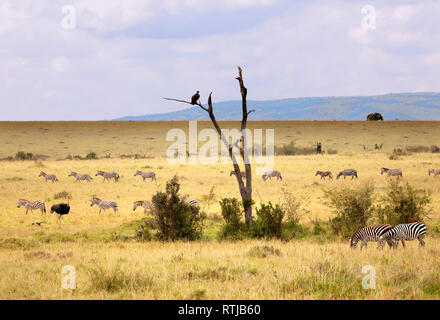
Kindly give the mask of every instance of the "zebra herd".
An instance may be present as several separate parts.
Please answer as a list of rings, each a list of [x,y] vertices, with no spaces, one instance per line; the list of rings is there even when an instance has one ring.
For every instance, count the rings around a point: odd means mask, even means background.
[[[353,234],[350,240],[350,247],[355,249],[359,241],[363,241],[360,247],[361,251],[364,246],[367,248],[367,243],[370,241],[378,242],[378,249],[383,249],[386,242],[390,248],[397,248],[400,240],[405,248],[405,240],[408,241],[418,239],[421,247],[425,246],[424,238],[427,230],[426,226],[422,223],[416,222],[406,224],[399,224],[393,227],[388,224],[384,224],[373,226],[369,226],[361,228]]]
[[[35,201],[31,201],[24,199],[19,199],[17,206],[18,208],[25,207],[27,216],[29,209],[32,213],[35,210],[40,210],[42,214],[46,214],[46,209],[44,201],[39,200]],[[118,212],[118,203],[113,200],[105,201],[93,196],[90,205],[92,208],[95,204],[99,209],[99,213],[108,209],[113,209],[114,213]],[[113,178],[116,183],[119,180],[120,176],[117,172],[108,172],[100,170],[94,176],[103,176],[103,182],[108,181]],[[151,201],[141,200],[133,202],[133,211],[135,211],[137,207],[142,207],[145,213],[153,207]],[[90,183],[93,178],[88,174],[79,174],[73,171],[67,177],[73,176],[77,182],[82,181],[86,181]],[[133,176],[141,176],[144,182],[146,178],[151,178],[151,181],[156,181],[156,172],[144,172],[137,170]],[[42,171],[37,177],[44,177],[45,181],[52,181],[52,183],[59,181],[55,174],[47,174]],[[195,199],[185,200],[189,205],[199,207],[199,202]]]
[[[117,172],[108,172],[100,170],[94,176],[102,176],[104,182],[112,179],[116,182],[119,180],[120,176]],[[75,181],[85,181],[90,182],[94,179],[88,174],[79,174],[73,171],[67,176],[69,177],[71,176],[75,178]],[[146,178],[151,178],[151,181],[156,180],[156,174],[153,172],[143,172],[138,170],[134,175],[135,176],[140,175],[143,179],[144,182]],[[53,182],[59,181],[55,174],[47,174],[41,171],[38,177],[44,177],[46,182],[49,180]]]

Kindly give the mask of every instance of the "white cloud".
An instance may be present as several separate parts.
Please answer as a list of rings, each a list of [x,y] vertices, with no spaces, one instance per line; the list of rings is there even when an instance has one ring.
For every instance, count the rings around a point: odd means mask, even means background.
[[[64,56],[59,56],[52,60],[50,65],[53,70],[58,73],[62,73],[67,71],[71,68],[71,64],[69,60],[69,59]]]

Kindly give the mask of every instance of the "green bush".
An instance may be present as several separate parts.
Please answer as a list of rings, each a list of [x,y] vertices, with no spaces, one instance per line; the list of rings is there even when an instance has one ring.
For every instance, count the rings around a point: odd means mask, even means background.
[[[241,202],[236,198],[223,198],[219,203],[221,208],[221,212],[224,219],[227,225],[234,230],[238,230],[240,226],[240,222],[243,211],[241,204]]]
[[[282,234],[282,223],[285,213],[284,208],[277,203],[274,207],[271,202],[267,204],[262,203],[260,208],[256,209],[257,218],[252,227],[252,234],[257,237],[276,238],[281,238]]]
[[[32,160],[33,158],[33,154],[31,153],[26,153],[23,151],[18,151],[15,156],[16,159],[19,160]]]
[[[344,237],[349,236],[358,228],[367,225],[368,220],[372,217],[374,210],[373,204],[374,200],[374,184],[370,181],[354,188],[344,187],[329,189],[324,189],[324,203],[331,208],[336,216],[329,221],[331,227],[336,234]]]
[[[390,180],[386,195],[380,200],[382,200],[377,212],[378,218],[381,223],[388,223],[393,225],[403,223],[408,223],[417,221],[422,222],[423,218],[427,217],[432,209],[428,207],[432,200],[430,194],[425,190],[421,189],[417,189],[409,185],[409,183],[402,185],[399,180]]]
[[[94,152],[90,152],[86,155],[86,159],[89,160],[98,159],[97,154]]]
[[[202,234],[203,222],[206,216],[203,212],[201,212],[199,207],[193,206],[185,202],[185,198],[179,195],[180,185],[178,182],[178,177],[174,176],[171,180],[166,183],[166,192],[158,191],[152,198],[152,202],[153,206],[152,211],[158,231],[156,235],[159,239],[166,241],[172,241],[180,239],[191,240],[200,239]]]

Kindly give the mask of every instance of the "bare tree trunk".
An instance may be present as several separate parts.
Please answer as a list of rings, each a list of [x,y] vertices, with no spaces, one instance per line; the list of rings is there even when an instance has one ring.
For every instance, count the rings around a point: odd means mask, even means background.
[[[227,148],[234,167],[235,177],[236,177],[245,213],[245,218],[246,224],[250,226],[253,220],[252,213],[252,207],[253,203],[252,196],[252,178],[251,165],[246,153],[247,151],[247,141],[246,132],[248,115],[255,110],[247,111],[247,89],[244,84],[241,67],[238,67],[238,77],[236,77],[239,83],[242,100],[242,110],[241,133],[240,145],[238,147],[238,141],[231,144],[229,142],[223,134],[221,129],[216,119],[213,111],[212,96],[212,91],[209,95],[208,100],[208,108],[204,107],[200,102],[195,104],[207,112],[221,140]],[[246,176],[246,184],[244,183],[237,160],[233,151],[234,146],[239,148],[241,157],[244,163]],[[164,98],[166,99],[191,104],[191,102],[183,100],[170,98]]]

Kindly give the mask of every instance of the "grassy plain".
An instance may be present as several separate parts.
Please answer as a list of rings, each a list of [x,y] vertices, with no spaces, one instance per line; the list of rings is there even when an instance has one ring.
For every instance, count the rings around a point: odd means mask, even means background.
[[[374,180],[379,195],[387,185],[386,178],[380,175],[380,167],[402,168],[405,181],[432,192],[433,210],[428,222],[427,247],[420,251],[415,241],[408,243],[408,249],[377,251],[373,242],[365,252],[351,251],[345,239],[327,240],[317,237],[295,239],[289,242],[252,240],[234,242],[218,241],[216,236],[222,224],[217,201],[209,207],[200,203],[208,213],[203,241],[193,243],[142,243],[131,240],[144,214],[142,209],[132,212],[133,200],[149,199],[176,173],[181,177],[182,193],[199,200],[214,186],[217,197],[239,197],[235,179],[228,176],[232,165],[216,164],[203,166],[186,164],[176,165],[166,163],[165,152],[171,142],[164,141],[167,131],[172,128],[187,130],[188,122],[60,122],[0,123],[0,158],[12,157],[19,150],[49,156],[43,161],[0,161],[0,273],[0,299],[81,299],[85,298],[190,299],[415,299],[440,297],[440,244],[438,233],[440,222],[440,179],[427,176],[428,168],[440,168],[440,154],[420,153],[404,156],[397,160],[389,160],[389,155],[395,147],[440,145],[440,124],[436,122],[338,122],[285,121],[281,122],[250,122],[250,128],[274,128],[276,145],[295,141],[298,146],[310,147],[321,140],[324,151],[330,148],[339,151],[333,155],[276,156],[275,168],[283,174],[283,181],[264,181],[254,174],[254,198],[256,202],[280,201],[282,187],[302,198],[310,198],[306,208],[311,212],[302,217],[300,224],[310,228],[314,219],[325,221],[332,216],[331,210],[322,203],[322,187],[358,184],[368,179]],[[17,209],[17,199],[44,200],[48,209],[55,202],[54,195],[62,190],[72,193],[71,212],[58,227],[54,216],[35,212],[26,216],[23,208]],[[329,170],[335,173],[345,168],[357,168],[360,181],[322,181],[313,175],[318,170]],[[63,265],[75,265],[78,279],[76,291],[63,290],[61,286]],[[107,200],[116,200],[120,207],[119,213],[107,212],[99,216],[97,207],[89,207],[92,195]],[[366,264],[376,267],[376,290],[363,290],[361,270]],[[117,171],[122,176],[119,182],[104,182],[93,174],[100,169]],[[72,171],[92,174],[94,181],[77,183],[68,174]],[[157,182],[144,181],[133,174],[137,170],[157,172]],[[64,160],[67,156],[84,155],[95,151],[100,160]],[[56,174],[60,181],[53,184],[37,177],[40,171]],[[199,130],[212,127],[209,122],[198,122]],[[384,144],[381,150],[374,150],[374,144]],[[233,128],[237,123],[227,122],[226,127]],[[40,228],[31,223],[44,221]]]

